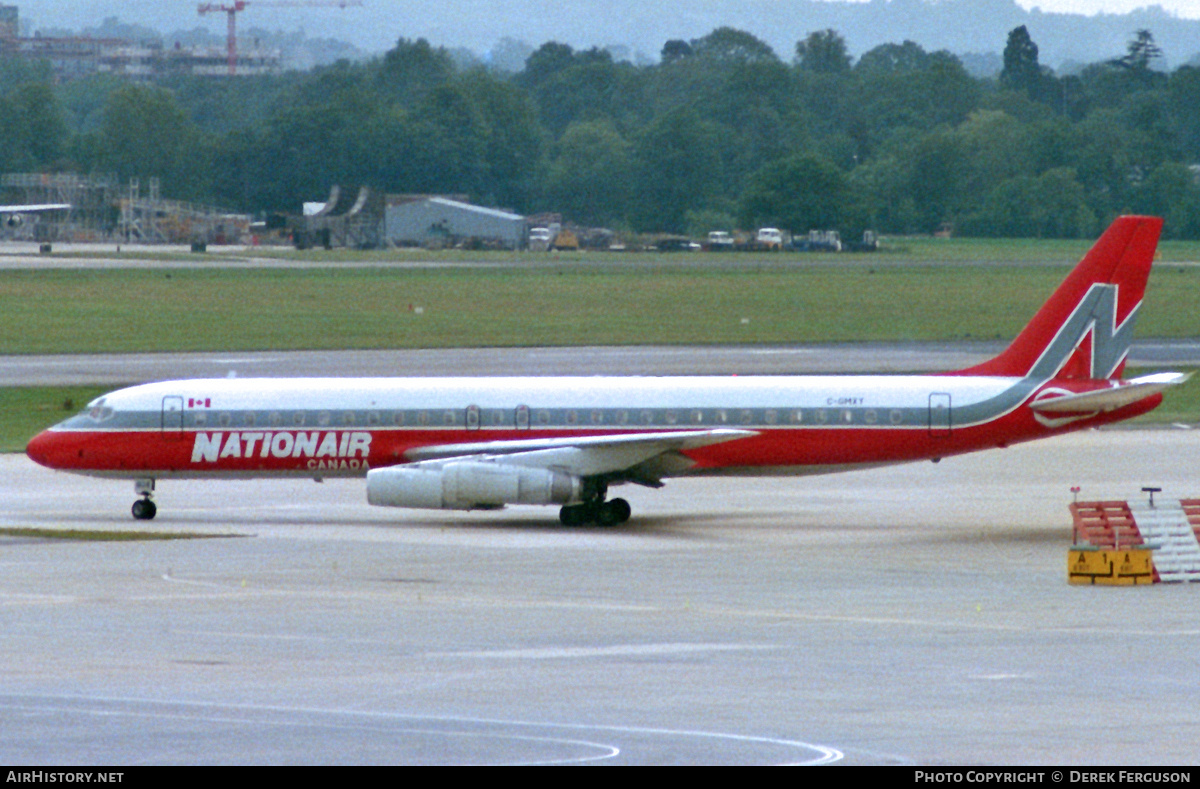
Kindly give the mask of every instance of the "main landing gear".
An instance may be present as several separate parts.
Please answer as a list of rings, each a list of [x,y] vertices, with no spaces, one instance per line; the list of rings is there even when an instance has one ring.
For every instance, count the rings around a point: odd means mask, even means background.
[[[631,514],[631,507],[626,500],[619,498],[606,501],[609,480],[601,478],[584,479],[583,501],[578,504],[563,506],[560,510],[559,518],[563,525],[576,526],[594,523],[601,526],[613,526],[628,521]]]
[[[612,526],[628,521],[631,515],[631,508],[628,502],[620,497],[607,501],[598,497],[580,504],[561,507],[559,517],[562,524],[570,526],[581,525],[592,523],[602,526]]]
[[[156,506],[152,499],[155,483],[154,479],[135,480],[135,494],[142,496],[142,498],[134,502],[131,509],[132,515],[136,520],[149,520],[155,517],[157,510]]]

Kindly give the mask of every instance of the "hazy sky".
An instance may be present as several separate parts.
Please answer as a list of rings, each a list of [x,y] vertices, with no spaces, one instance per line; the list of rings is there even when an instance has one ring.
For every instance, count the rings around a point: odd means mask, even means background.
[[[381,52],[393,46],[398,36],[424,36],[437,45],[463,45],[483,52],[503,36],[549,40],[547,36],[577,45],[627,43],[655,53],[661,45],[660,40],[640,40],[637,31],[664,16],[677,22],[668,33],[677,36],[702,35],[705,29],[686,12],[695,0],[675,0],[673,17],[668,3],[644,3],[643,19],[614,20],[597,41],[593,13],[586,22],[573,18],[572,6],[594,9],[603,5],[604,0],[361,0],[361,6],[346,8],[312,7],[300,0],[279,8],[264,0],[257,5],[251,0],[247,11],[238,18],[239,31],[257,26],[270,30],[304,30],[309,37],[330,37],[348,41],[368,51]],[[225,29],[225,14],[197,15],[198,0],[23,0],[0,0],[19,5],[21,16],[31,24],[31,31],[45,26],[78,29],[96,25],[111,15],[165,32],[201,26],[221,36]],[[1122,13],[1154,4],[1185,18],[1200,19],[1200,0],[1015,0],[1020,6],[1051,12],[1084,13]],[[773,0],[759,0],[748,5],[744,29],[770,37],[763,10]],[[739,8],[735,0],[721,3],[706,3],[704,7]],[[527,8],[544,9],[532,18],[514,12]],[[615,30],[625,24],[631,30],[626,40]],[[512,24],[513,17],[548,24]],[[658,25],[650,25],[659,37],[667,35]],[[638,3],[622,0],[623,7],[638,7]],[[233,0],[214,0],[231,4]]]
[[[1108,13],[1124,13],[1143,7],[1157,5],[1182,17],[1193,18],[1200,18],[1200,0],[1122,0],[1015,0],[1018,4],[1027,9],[1038,8],[1046,12],[1080,13],[1085,14]]]

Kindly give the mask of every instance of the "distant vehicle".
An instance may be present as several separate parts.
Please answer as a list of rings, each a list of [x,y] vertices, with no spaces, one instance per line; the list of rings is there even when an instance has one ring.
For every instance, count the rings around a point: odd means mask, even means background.
[[[608,250],[618,243],[615,232],[605,228],[588,228],[577,233],[579,246],[580,249],[597,250]]]
[[[782,249],[784,241],[782,232],[778,228],[765,227],[759,229],[756,236],[756,246],[760,249],[775,251]]]
[[[700,246],[686,237],[678,236],[671,236],[662,238],[655,242],[654,247],[660,252],[689,251],[693,251],[700,248]]]
[[[843,247],[840,235],[837,230],[810,230],[808,234],[807,243],[805,248],[809,251],[829,251],[838,252],[842,251]]]
[[[529,250],[534,251],[569,250],[578,250],[580,246],[578,236],[570,230],[564,229],[559,224],[553,224],[549,227],[534,227],[529,230],[528,243]]]
[[[843,250],[853,252],[873,252],[878,250],[878,235],[873,231],[867,230],[863,233],[861,242],[848,241],[843,243]]]
[[[576,234],[570,230],[563,229],[558,232],[551,243],[550,248],[556,250],[578,250],[580,246],[578,238]]]
[[[536,227],[530,229],[529,233],[528,248],[533,251],[548,251],[553,240],[553,235],[551,229],[544,227]]]
[[[732,251],[735,247],[735,240],[729,232],[723,231],[713,231],[708,233],[707,240],[705,248],[710,251]]]

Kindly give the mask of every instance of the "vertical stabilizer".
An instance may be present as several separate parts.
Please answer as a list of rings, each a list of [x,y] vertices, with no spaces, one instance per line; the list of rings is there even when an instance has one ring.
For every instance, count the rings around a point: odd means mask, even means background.
[[[1143,296],[1162,226],[1161,217],[1123,216],[1115,220],[1005,351],[983,364],[961,371],[961,374],[1096,379],[1120,376],[1128,353],[1137,311]]]

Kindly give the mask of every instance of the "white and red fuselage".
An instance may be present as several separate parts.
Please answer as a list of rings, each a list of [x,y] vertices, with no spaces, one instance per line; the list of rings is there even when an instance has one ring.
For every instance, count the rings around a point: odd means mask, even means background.
[[[375,504],[463,509],[519,503],[562,504],[564,522],[625,520],[629,505],[609,506],[603,502],[608,486],[629,482],[657,486],[667,477],[700,474],[774,475],[815,473],[938,458],[1020,442],[1135,417],[1159,405],[1162,390],[1184,379],[1174,373],[1120,381],[1162,220],[1124,216],[1114,223],[1006,351],[988,362],[960,372],[936,375],[210,379],[157,382],[120,390],[92,402],[86,411],[39,434],[28,444],[27,455],[42,465],[65,471],[139,480],[146,496],[157,478],[368,476],[368,500]]]
[[[124,389],[96,401],[89,410],[48,430],[29,443],[28,454],[44,466],[100,476],[163,478],[289,476],[312,477],[362,476],[369,470],[409,462],[414,451],[439,445],[733,428],[754,434],[682,451],[690,463],[673,473],[802,474],[942,457],[1039,438],[1059,432],[1128,418],[1152,409],[1162,396],[1152,395],[1118,410],[1080,415],[1061,425],[1024,406],[1043,390],[1088,391],[1106,387],[1076,381],[1036,383],[1013,377],[930,376],[820,376],[221,379],[160,382]]]

